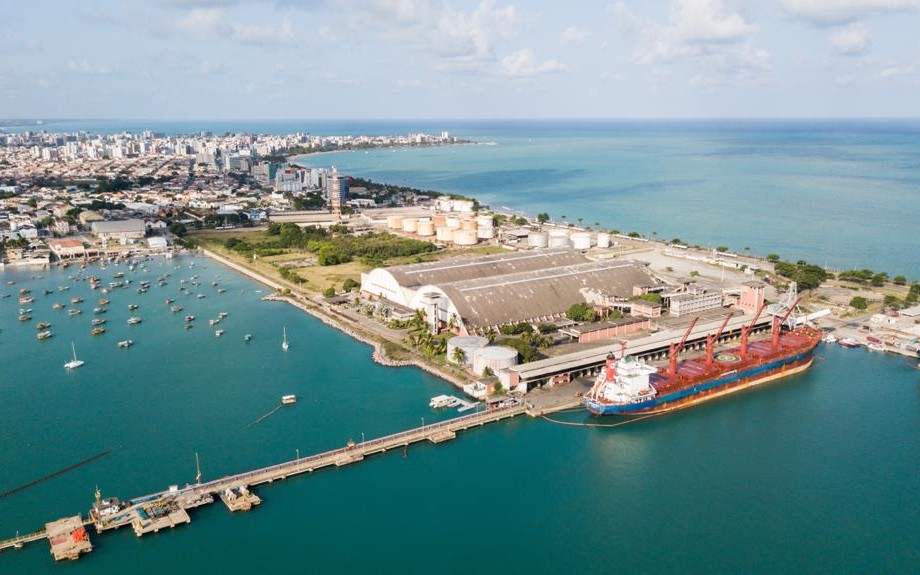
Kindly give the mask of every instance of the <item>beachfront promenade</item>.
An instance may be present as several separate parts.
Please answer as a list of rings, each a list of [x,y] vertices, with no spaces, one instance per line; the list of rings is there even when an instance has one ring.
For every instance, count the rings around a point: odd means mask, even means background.
[[[367,456],[396,449],[406,449],[411,444],[426,441],[435,444],[454,439],[457,432],[514,417],[526,412],[525,405],[514,405],[466,415],[358,443],[350,443],[343,447],[261,468],[179,488],[173,488],[131,499],[121,510],[96,521],[78,518],[83,525],[95,524],[97,533],[131,524],[138,536],[191,521],[185,510],[213,502],[215,496],[221,496],[229,490],[237,490],[311,472],[327,467],[340,467],[361,461]],[[44,529],[0,542],[0,550],[21,547],[25,544],[50,536]],[[167,509],[168,512],[153,518],[150,509]]]

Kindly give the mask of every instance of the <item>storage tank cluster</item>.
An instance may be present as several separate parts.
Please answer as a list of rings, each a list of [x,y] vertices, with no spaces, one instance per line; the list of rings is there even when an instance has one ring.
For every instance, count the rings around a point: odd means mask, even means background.
[[[455,352],[454,350],[458,348],[462,350],[464,357],[463,361],[458,363],[465,365],[472,363],[476,350],[486,347],[489,343],[487,338],[478,336],[457,336],[450,338],[447,342],[447,351],[446,356],[448,361],[456,364],[457,362],[454,357]]]
[[[500,370],[509,368],[517,364],[518,352],[513,348],[505,346],[490,346],[481,348],[475,350],[473,356],[473,370],[476,374],[481,375],[488,366],[494,374]]]
[[[548,248],[548,234],[545,232],[539,231],[541,232],[533,232],[528,235],[527,243],[529,247],[536,248]]]
[[[452,243],[459,246],[474,246],[481,240],[489,240],[495,237],[492,215],[481,215],[477,217],[442,214],[435,214],[430,218],[407,217],[394,215],[387,217],[387,228],[417,235],[421,237],[433,238],[440,243]]]

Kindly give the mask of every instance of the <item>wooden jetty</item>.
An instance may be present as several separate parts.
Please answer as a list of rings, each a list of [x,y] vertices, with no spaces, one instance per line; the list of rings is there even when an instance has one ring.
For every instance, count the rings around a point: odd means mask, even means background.
[[[359,443],[350,442],[347,446],[270,466],[183,487],[172,486],[167,490],[134,498],[107,515],[91,514],[91,518],[85,520],[79,515],[47,524],[46,529],[0,542],[0,551],[12,548],[21,548],[24,544],[47,537],[52,543],[52,552],[56,558],[76,558],[92,549],[84,526],[92,524],[99,533],[131,524],[137,536],[191,522],[187,510],[214,502],[215,496],[220,497],[231,511],[248,510],[262,500],[248,489],[252,486],[266,484],[293,476],[310,473],[326,467],[340,467],[359,462],[369,455],[405,448],[412,444],[425,441],[436,444],[455,439],[457,432],[525,414],[525,405],[515,405],[462,416]],[[63,546],[56,549],[56,539]],[[67,537],[60,539],[65,530]]]

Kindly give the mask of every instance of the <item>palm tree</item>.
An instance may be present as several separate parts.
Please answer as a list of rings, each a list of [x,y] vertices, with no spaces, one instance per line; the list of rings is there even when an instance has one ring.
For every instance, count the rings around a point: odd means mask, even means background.
[[[459,347],[455,347],[452,353],[452,359],[458,364],[463,364],[466,359],[466,353],[463,349]]]

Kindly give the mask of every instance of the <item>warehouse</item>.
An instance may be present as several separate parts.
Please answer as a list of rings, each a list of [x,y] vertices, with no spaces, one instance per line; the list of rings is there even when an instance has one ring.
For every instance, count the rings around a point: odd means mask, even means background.
[[[659,283],[642,264],[626,260],[591,261],[579,252],[568,249],[559,249],[500,254],[488,256],[457,258],[436,262],[379,268],[362,275],[362,292],[366,297],[379,298],[414,309],[423,309],[434,327],[456,326],[460,333],[481,333],[488,329],[519,322],[535,323],[549,321],[562,317],[571,305],[585,301],[582,291],[601,289],[624,298],[640,294]]]

